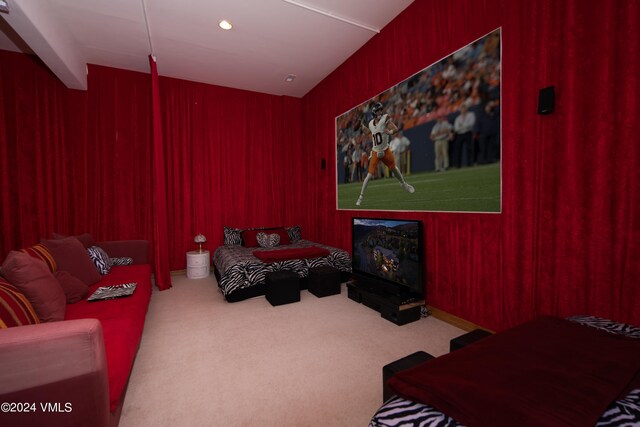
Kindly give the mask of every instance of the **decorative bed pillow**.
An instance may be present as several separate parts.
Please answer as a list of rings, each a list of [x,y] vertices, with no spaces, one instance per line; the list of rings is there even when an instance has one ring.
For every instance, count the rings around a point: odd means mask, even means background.
[[[32,305],[23,293],[17,288],[6,280],[0,277],[0,329],[4,329],[10,327],[27,325],[41,323]]]
[[[96,268],[83,245],[76,237],[68,237],[57,240],[48,240],[41,242],[51,253],[57,265],[58,269],[67,271],[79,279],[88,286],[98,282],[102,277]]]
[[[242,236],[241,234],[243,230],[235,228],[224,226],[224,245],[238,246],[242,245]]]
[[[286,228],[287,233],[292,243],[296,242],[300,240],[301,240],[301,227],[298,225]]]
[[[2,275],[22,293],[28,299],[39,318],[43,322],[64,320],[66,306],[66,298],[63,290],[58,282],[44,262],[34,258],[23,252],[11,251],[2,265]]]
[[[267,234],[271,234],[275,233],[280,236],[280,244],[283,245],[290,244],[291,242],[289,237],[286,231],[283,227],[275,227],[273,228],[259,228],[246,230],[242,232],[242,241],[243,246],[248,247],[258,247],[257,234],[263,232]]]
[[[115,257],[113,258],[109,258],[110,265],[113,266],[125,266],[132,265],[134,260],[130,257]]]
[[[256,236],[257,241],[260,247],[267,248],[271,248],[279,245],[280,237],[278,233],[268,234],[263,232],[259,232]]]
[[[89,288],[79,279],[75,277],[66,271],[60,270],[54,273],[54,275],[63,291],[65,295],[67,304],[72,304],[81,301],[86,295]]]
[[[109,273],[111,265],[108,254],[101,248],[97,246],[93,246],[87,249],[89,256],[95,265],[100,274],[105,275]]]

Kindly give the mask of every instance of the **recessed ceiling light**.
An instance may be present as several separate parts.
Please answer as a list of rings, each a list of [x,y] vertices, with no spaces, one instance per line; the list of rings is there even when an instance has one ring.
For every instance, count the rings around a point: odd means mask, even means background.
[[[223,20],[219,22],[220,29],[221,28],[225,30],[229,30],[232,28],[232,24],[228,21],[227,20]]]
[[[297,76],[294,74],[290,74],[285,78],[285,82],[293,82]]]

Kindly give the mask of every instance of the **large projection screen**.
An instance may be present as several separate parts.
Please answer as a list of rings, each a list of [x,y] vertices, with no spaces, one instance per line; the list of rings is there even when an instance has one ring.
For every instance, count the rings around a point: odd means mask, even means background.
[[[501,206],[501,29],[498,28],[344,113],[336,118],[336,154],[337,209],[343,210],[475,212],[500,213]]]

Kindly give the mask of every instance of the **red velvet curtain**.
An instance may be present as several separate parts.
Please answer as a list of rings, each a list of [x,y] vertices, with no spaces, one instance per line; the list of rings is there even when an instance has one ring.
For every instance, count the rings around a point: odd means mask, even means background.
[[[638,53],[640,4],[634,0],[605,2],[584,0],[520,2],[504,0],[467,1],[424,0],[414,3],[304,98],[305,144],[310,150],[296,172],[315,188],[300,195],[300,206],[314,206],[299,213],[313,238],[349,249],[348,223],[355,212],[335,210],[335,117],[498,27],[502,27],[502,214],[408,213],[373,212],[369,214],[420,219],[425,223],[428,304],[489,328],[502,329],[541,314],[566,315],[588,313],[640,324],[640,313],[636,303],[640,297],[640,158],[638,104],[640,61]],[[536,115],[538,90],[551,84],[556,86],[556,112],[549,116]],[[304,176],[304,166],[321,157],[331,158],[329,174],[312,166]]]
[[[291,138],[299,139],[297,133],[301,127],[300,100],[161,77],[164,133],[168,151],[167,160],[168,197],[170,201],[169,222],[173,231],[169,238],[169,246],[172,250],[171,269],[184,268],[185,252],[194,249],[193,237],[200,232],[208,238],[207,248],[212,251],[222,243],[222,226],[245,228],[256,226],[285,226],[295,224],[287,208],[287,200],[296,198],[296,194],[289,190],[290,168],[295,159],[287,149],[287,141]]]
[[[168,230],[167,207],[166,160],[162,129],[162,116],[160,96],[159,76],[157,70],[157,65],[154,57],[149,55],[151,78],[151,84],[152,100],[151,104],[152,116],[152,168],[153,184],[152,188],[153,198],[153,248],[154,258],[155,282],[160,290],[170,289],[171,285],[171,279],[169,267]]]

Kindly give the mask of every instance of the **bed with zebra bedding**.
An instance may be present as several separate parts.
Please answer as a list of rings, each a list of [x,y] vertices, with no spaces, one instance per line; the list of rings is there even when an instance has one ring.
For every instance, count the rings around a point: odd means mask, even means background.
[[[347,251],[301,239],[289,244],[276,246],[275,248],[264,248],[246,247],[239,245],[224,245],[217,248],[214,253],[213,259],[218,285],[226,300],[230,302],[235,302],[252,297],[264,294],[265,280],[266,273],[278,271],[289,270],[296,272],[300,278],[306,278],[310,268],[321,266],[330,266],[346,273],[351,271],[351,258]],[[292,259],[269,263],[264,263],[252,253],[257,250],[263,251],[302,249],[312,247],[322,248],[328,251],[328,255],[316,258]]]
[[[460,423],[450,416],[424,403],[420,403],[401,397],[395,396],[390,399],[374,414],[368,427],[410,426],[437,427],[457,427],[465,425]],[[590,424],[598,427],[629,426],[640,426],[640,389],[637,385],[637,379],[640,373],[636,373],[636,382],[632,382],[629,391],[624,393],[616,400],[612,400],[595,424]],[[640,328],[592,316],[572,316],[567,319],[572,322],[606,331],[607,332],[640,340]],[[462,349],[455,352],[465,351]]]

